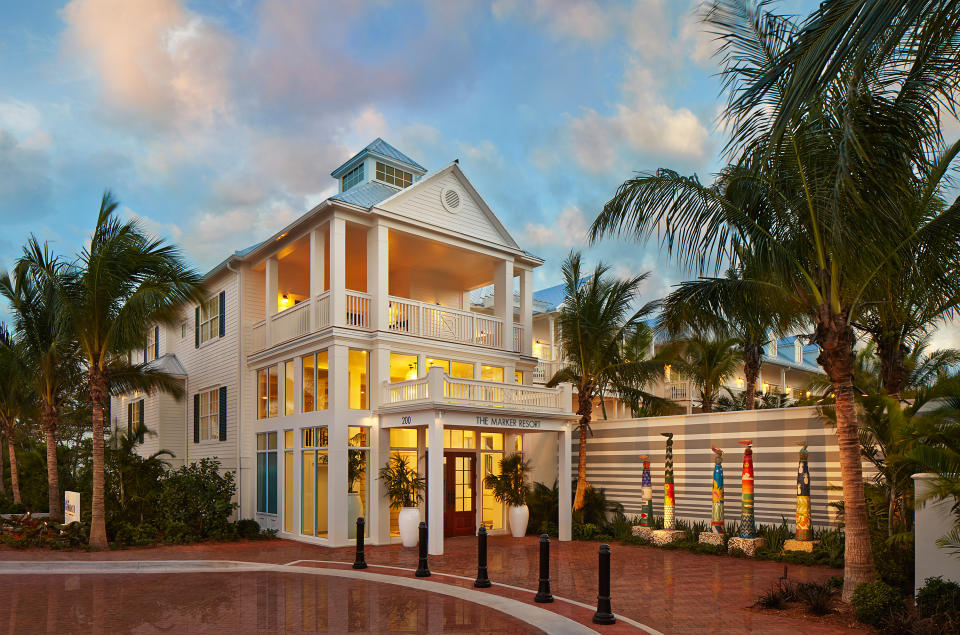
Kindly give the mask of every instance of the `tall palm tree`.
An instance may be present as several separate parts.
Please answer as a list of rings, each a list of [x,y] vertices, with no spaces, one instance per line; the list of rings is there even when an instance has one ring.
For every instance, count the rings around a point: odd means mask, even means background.
[[[652,305],[646,305],[638,310],[633,309],[641,286],[648,273],[619,281],[609,275],[609,267],[599,262],[590,277],[583,277],[580,253],[571,252],[562,264],[566,297],[559,312],[560,340],[564,364],[545,385],[552,387],[564,382],[571,382],[577,390],[579,446],[577,488],[573,506],[574,511],[582,508],[588,483],[586,477],[586,441],[591,422],[595,399],[610,391],[636,398],[639,379],[645,375],[652,377],[663,369],[663,363],[629,356],[633,348],[624,346],[643,325],[642,319],[652,311]]]
[[[62,314],[60,302],[54,286],[32,272],[20,261],[12,273],[0,273],[0,293],[11,306],[16,341],[27,368],[26,375],[32,384],[29,388],[37,397],[39,408],[39,421],[45,437],[49,512],[51,519],[62,520],[57,453],[57,434],[61,417],[61,409],[78,377],[78,361],[77,348]]]
[[[202,278],[185,264],[177,248],[160,240],[150,238],[136,221],[122,221],[116,214],[117,203],[108,191],[102,198],[96,226],[90,241],[80,254],[77,262],[66,265],[52,258],[33,239],[28,248],[27,259],[32,267],[46,277],[55,288],[83,358],[92,412],[93,449],[93,482],[90,545],[95,548],[107,548],[104,501],[104,408],[111,392],[162,390],[181,396],[183,387],[173,379],[143,364],[133,365],[125,362],[127,353],[142,346],[147,326],[158,323],[169,324],[177,320],[184,303],[202,300]]]
[[[756,386],[760,373],[764,348],[770,338],[798,324],[797,316],[789,314],[790,302],[783,299],[779,293],[756,294],[744,280],[755,278],[756,274],[748,263],[750,254],[738,253],[738,263],[729,267],[723,277],[702,277],[695,280],[682,282],[662,300],[659,327],[673,337],[683,337],[691,332],[712,332],[725,339],[735,338],[742,359],[745,384],[744,408],[750,410],[756,408]]]
[[[32,411],[36,402],[28,376],[28,365],[23,358],[23,350],[5,325],[0,324],[0,385],[0,431],[4,436],[10,462],[12,495],[14,503],[22,503],[19,481],[19,470],[14,441],[17,435],[17,428],[28,412]]]
[[[767,13],[748,1],[715,2],[707,21],[721,36],[725,87],[734,98],[725,115],[733,131],[728,145],[733,160],[723,177],[755,192],[757,205],[748,209],[724,196],[720,188],[703,185],[696,176],[685,177],[668,170],[641,174],[623,184],[595,221],[590,235],[595,239],[607,233],[629,234],[644,240],[660,232],[667,252],[700,270],[719,269],[738,246],[750,250],[764,274],[744,283],[755,293],[785,292],[793,310],[814,326],[813,341],[820,347],[819,361],[834,389],[845,510],[846,542],[843,599],[849,600],[857,584],[873,579],[874,572],[863,488],[853,384],[854,324],[865,311],[878,270],[892,262],[906,267],[913,261],[905,255],[919,246],[952,255],[960,242],[960,207],[953,205],[923,219],[908,232],[903,212],[888,192],[909,188],[917,176],[913,166],[929,160],[929,153],[918,157],[917,147],[937,148],[940,128],[929,117],[928,95],[949,83],[940,62],[949,55],[942,49],[955,43],[956,37],[938,45],[938,50],[908,65],[879,68],[850,64],[818,91],[816,104],[799,113],[783,114],[781,99],[792,77],[782,73],[770,87],[761,105],[738,110],[736,98],[781,59],[798,28],[789,19]],[[936,289],[944,280],[919,270],[912,283]],[[774,136],[778,116],[790,121],[778,142]]]
[[[712,337],[704,334],[696,334],[683,341],[683,350],[673,366],[680,376],[687,378],[700,394],[702,412],[707,413],[712,412],[713,406],[725,381],[736,372],[743,359],[743,354],[738,348],[736,339]]]

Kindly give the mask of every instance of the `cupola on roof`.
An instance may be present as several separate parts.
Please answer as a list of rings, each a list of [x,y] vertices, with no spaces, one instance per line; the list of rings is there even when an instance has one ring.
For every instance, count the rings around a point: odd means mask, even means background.
[[[362,150],[334,170],[330,175],[334,178],[340,179],[352,171],[368,157],[381,160],[385,163],[412,173],[418,177],[426,173],[427,169],[382,139],[378,137],[369,144]]]

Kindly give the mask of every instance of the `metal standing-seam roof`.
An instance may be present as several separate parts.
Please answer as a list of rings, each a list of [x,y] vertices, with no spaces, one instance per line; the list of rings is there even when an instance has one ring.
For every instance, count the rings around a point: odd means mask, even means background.
[[[330,197],[330,199],[341,201],[361,207],[369,209],[397,193],[397,189],[378,182],[370,181],[354,187],[344,192],[341,192]]]
[[[427,169],[379,137],[342,164],[331,173],[334,178],[338,178],[345,169],[349,167],[362,155],[369,153],[381,156],[407,165],[413,168],[422,174],[427,172]]]

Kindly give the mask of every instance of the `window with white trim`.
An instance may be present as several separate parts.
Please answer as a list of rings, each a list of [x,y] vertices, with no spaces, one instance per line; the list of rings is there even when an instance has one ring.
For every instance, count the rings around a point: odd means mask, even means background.
[[[364,165],[362,162],[342,177],[342,187],[341,191],[345,192],[362,181],[364,177]]]
[[[413,178],[412,173],[401,170],[377,161],[376,166],[376,179],[382,182],[404,188],[412,184]]]
[[[201,441],[212,440],[219,440],[219,388],[199,393],[199,429]]]
[[[220,301],[220,294],[217,294],[212,297],[200,305],[200,330],[199,343],[203,343],[209,340],[219,337]]]

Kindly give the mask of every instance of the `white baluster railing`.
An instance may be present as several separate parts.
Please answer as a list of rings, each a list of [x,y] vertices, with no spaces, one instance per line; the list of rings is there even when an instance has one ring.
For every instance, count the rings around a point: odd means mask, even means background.
[[[276,314],[271,317],[271,345],[287,341],[308,334],[310,330],[309,310],[311,305],[310,301],[303,301],[288,309]]]
[[[365,293],[348,290],[345,291],[346,309],[345,322],[347,326],[364,329],[370,329],[370,312],[371,296]]]
[[[317,326],[318,330],[328,327],[331,323],[330,314],[330,291],[325,291],[317,296]]]

